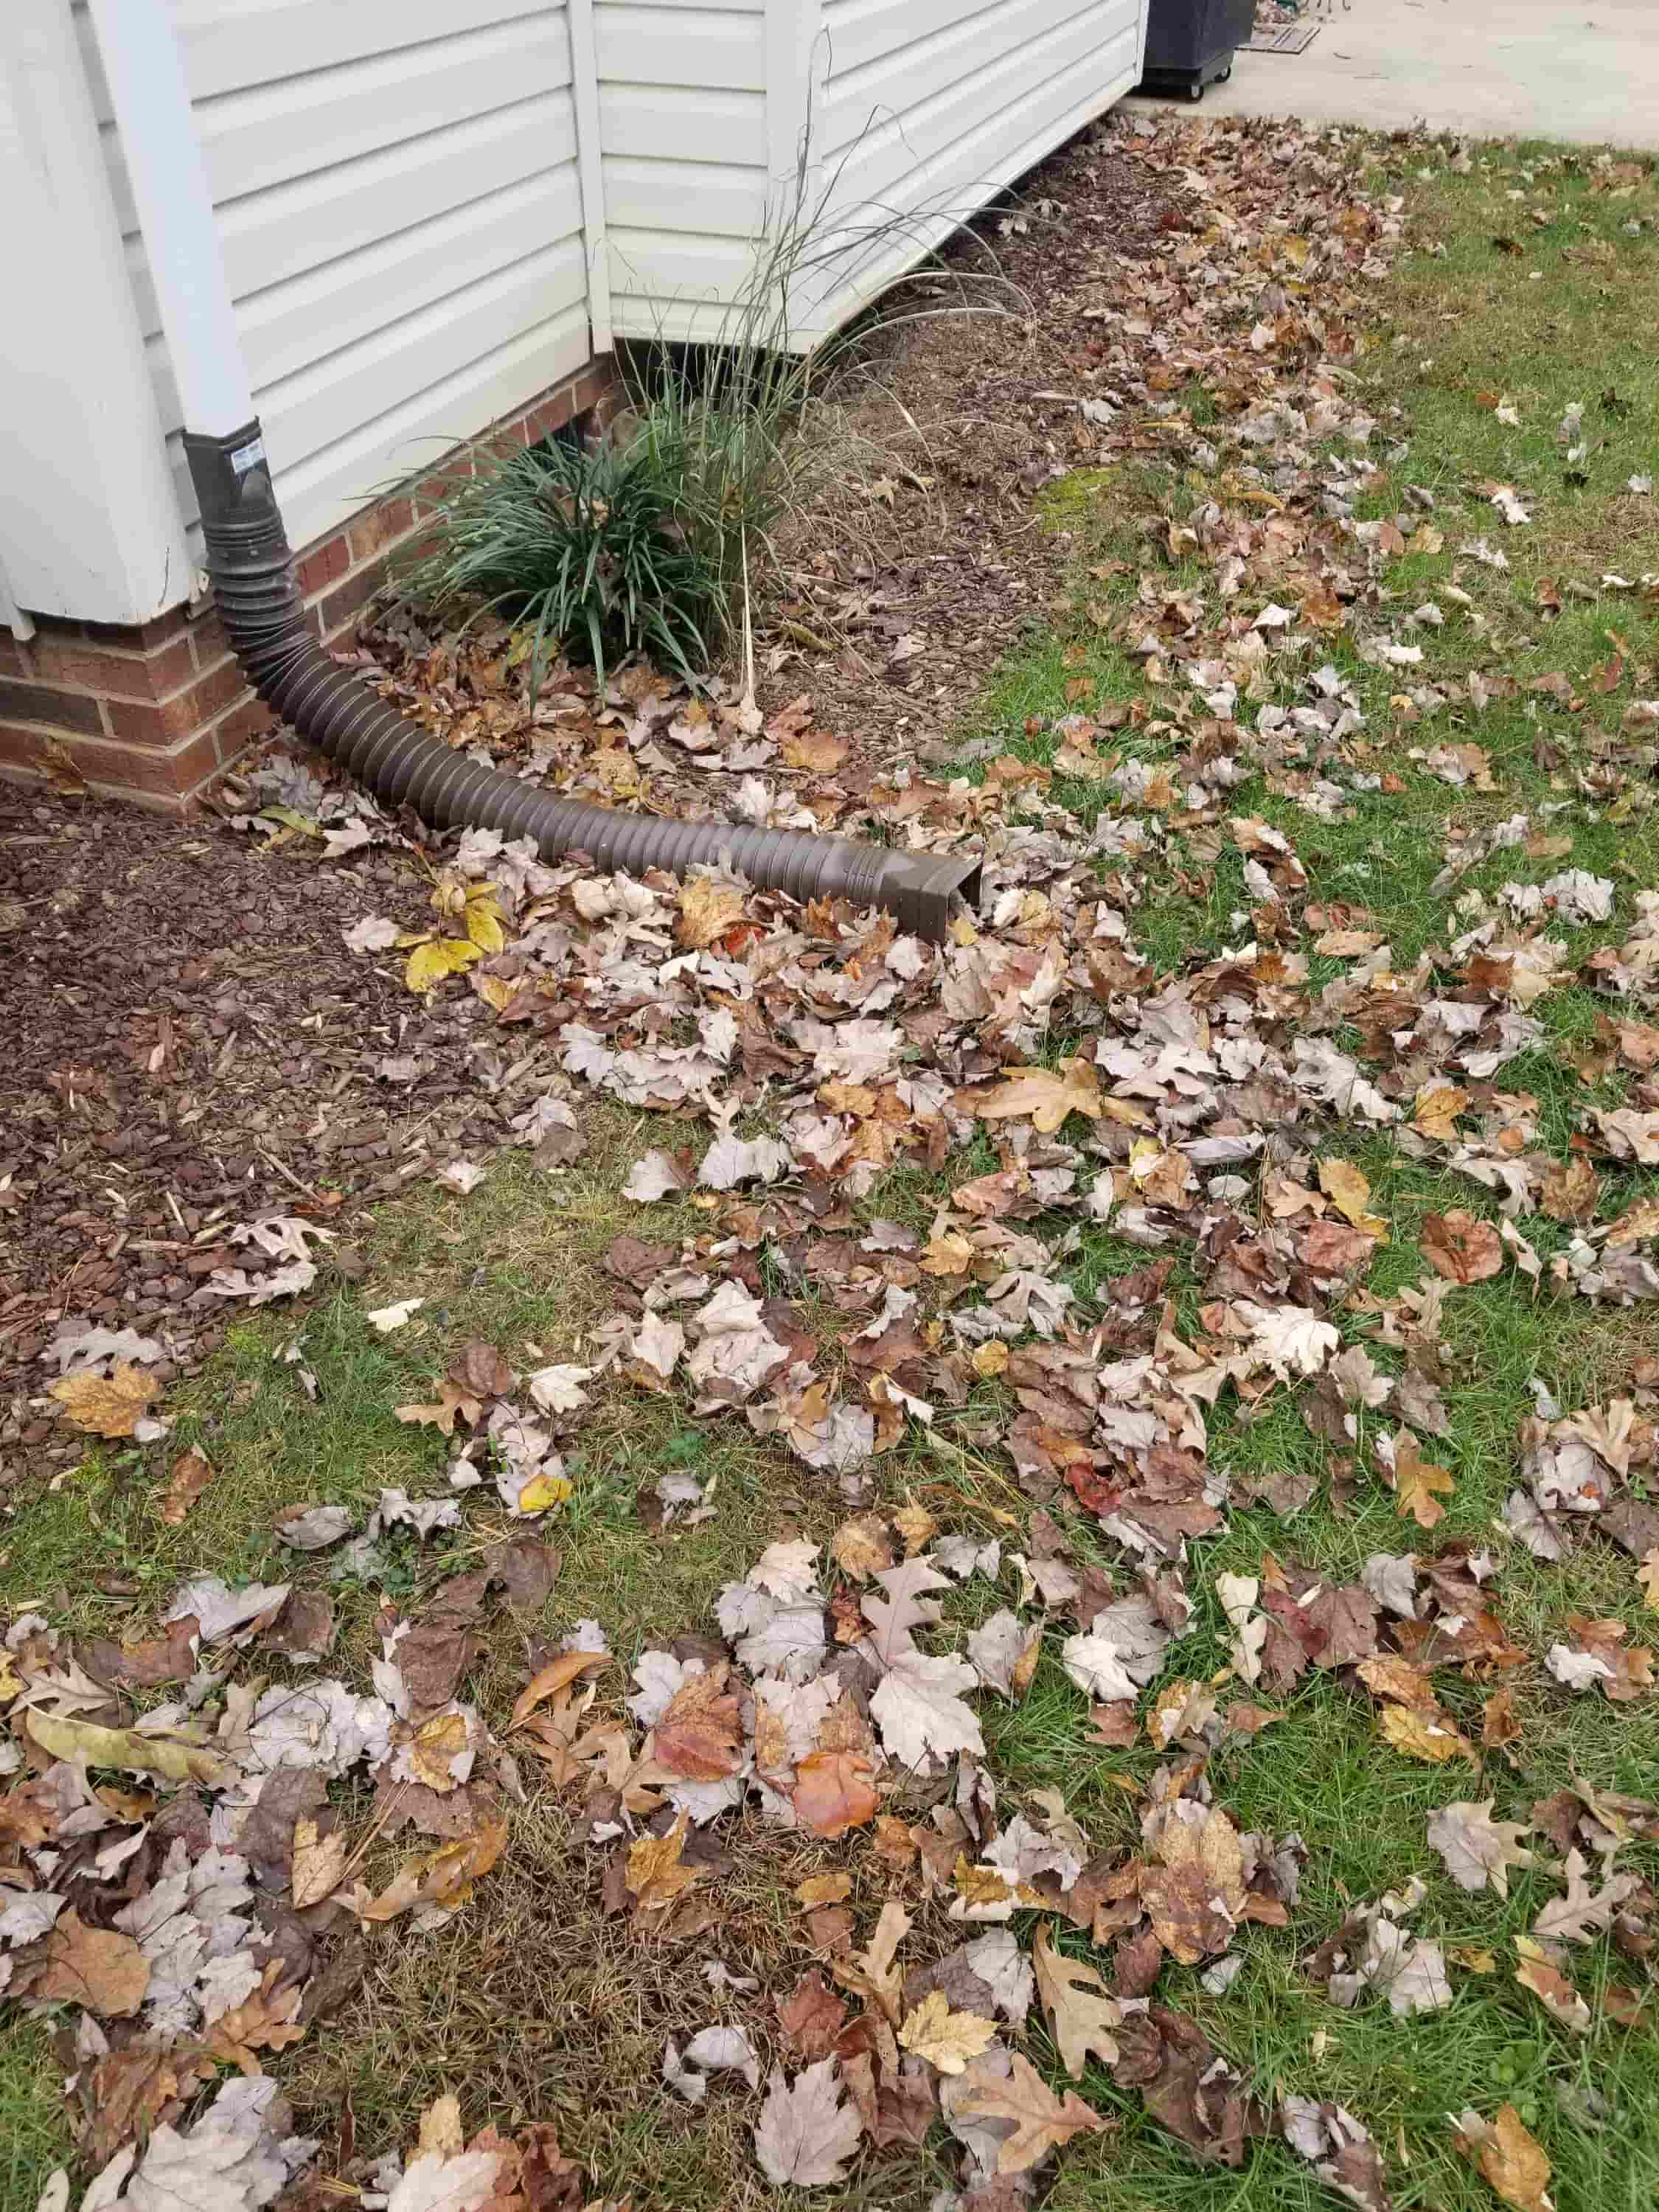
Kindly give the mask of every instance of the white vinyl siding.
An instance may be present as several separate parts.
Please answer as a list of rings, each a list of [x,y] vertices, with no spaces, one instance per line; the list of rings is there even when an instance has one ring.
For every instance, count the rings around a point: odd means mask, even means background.
[[[711,6],[696,0],[596,0],[593,9],[611,314],[617,335],[635,337],[709,335],[719,326],[720,307],[739,288],[751,240],[763,221],[768,183],[767,8],[779,0],[730,0]]]
[[[709,8],[685,0],[595,0],[614,328],[622,337],[713,336],[748,266],[749,246],[768,209],[785,204],[804,131],[812,162],[806,200],[830,233],[844,224],[848,242],[830,277],[793,302],[793,343],[815,343],[1089,118],[1103,111],[1139,78],[1147,0],[775,0]],[[866,246],[858,242],[884,223],[886,235]]]
[[[1116,100],[1138,81],[1145,45],[1146,0],[1000,0],[977,7],[963,0],[826,0],[823,18],[827,57],[816,96],[815,132],[819,156],[836,176],[833,211],[856,229],[889,222],[890,234],[865,252],[851,247],[832,290],[806,312],[803,337],[822,337],[1088,119]]]
[[[303,545],[360,508],[377,490],[581,367],[591,352],[570,37],[564,0],[175,0],[175,15],[244,351],[291,541]],[[171,434],[180,428],[179,407],[89,24],[82,12],[82,36],[162,422]],[[194,508],[174,434],[174,478],[186,517]]]

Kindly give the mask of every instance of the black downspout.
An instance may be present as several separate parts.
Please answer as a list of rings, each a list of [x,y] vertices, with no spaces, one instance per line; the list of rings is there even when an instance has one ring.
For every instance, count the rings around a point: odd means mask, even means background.
[[[227,636],[251,685],[276,714],[393,808],[406,803],[434,828],[488,827],[507,839],[531,837],[546,860],[576,849],[587,853],[598,871],[639,875],[654,866],[684,876],[694,865],[723,863],[756,885],[784,890],[799,901],[836,897],[892,911],[905,930],[937,943],[946,939],[956,896],[977,902],[981,857],[910,854],[839,838],[655,818],[559,797],[495,770],[479,767],[377,699],[356,677],[337,663],[307,628],[257,419],[225,438],[185,434],[184,442],[206,538],[207,568]]]

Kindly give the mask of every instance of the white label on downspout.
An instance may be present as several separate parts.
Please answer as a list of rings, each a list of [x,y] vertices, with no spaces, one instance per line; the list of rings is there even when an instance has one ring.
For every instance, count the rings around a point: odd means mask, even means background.
[[[256,465],[264,463],[266,457],[262,438],[256,438],[245,445],[233,451],[229,457],[234,473],[240,478]]]

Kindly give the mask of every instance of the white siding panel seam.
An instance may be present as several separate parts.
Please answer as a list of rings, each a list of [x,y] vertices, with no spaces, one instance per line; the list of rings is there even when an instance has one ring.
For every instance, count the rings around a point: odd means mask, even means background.
[[[594,354],[610,351],[613,341],[606,235],[607,211],[604,182],[598,65],[592,0],[568,0],[568,15],[574,91],[575,130],[582,208],[591,340]]]

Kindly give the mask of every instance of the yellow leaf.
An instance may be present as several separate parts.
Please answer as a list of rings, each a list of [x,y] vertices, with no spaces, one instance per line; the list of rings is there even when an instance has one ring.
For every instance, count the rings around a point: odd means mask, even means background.
[[[504,921],[494,885],[483,884],[469,892],[465,903],[465,916],[469,940],[483,954],[494,954],[504,949],[507,940]]]
[[[49,1385],[49,1395],[63,1405],[72,1424],[83,1431],[112,1439],[133,1436],[137,1423],[161,1390],[161,1383],[145,1376],[133,1361],[119,1361],[107,1380],[89,1372],[66,1376]]]
[[[1407,1755],[1432,1764],[1442,1764],[1461,1756],[1475,1761],[1474,1749],[1443,1713],[1428,1713],[1403,1705],[1389,1705],[1379,1716],[1380,1732],[1393,1747]]]
[[[688,1825],[688,1815],[682,1812],[668,1833],[661,1837],[642,1835],[629,1849],[626,1866],[626,1884],[641,1911],[663,1911],[697,1879],[698,1869],[683,1864],[682,1856]]]
[[[574,1486],[568,1479],[560,1474],[544,1474],[533,1478],[519,1492],[518,1510],[524,1514],[538,1513],[567,1501],[572,1494]]]
[[[1422,1459],[1416,1438],[1410,1431],[1402,1427],[1396,1434],[1394,1480],[1399,1514],[1411,1516],[1421,1528],[1431,1529],[1443,1517],[1445,1510],[1438,1497],[1451,1493],[1455,1481],[1447,1468]]]
[[[744,896],[741,891],[706,877],[691,879],[682,886],[679,896],[680,917],[676,931],[680,943],[689,949],[703,949],[712,945],[743,917]]]
[[[1355,1165],[1337,1157],[1319,1161],[1320,1186],[1346,1219],[1358,1230],[1386,1243],[1389,1240],[1388,1224],[1382,1218],[1364,1210],[1371,1191],[1368,1179]]]
[[[1456,2122],[1458,2148],[1474,2162],[1495,2193],[1517,2212],[1553,2212],[1553,2202],[1546,2192],[1552,2170],[1545,2152],[1527,2130],[1514,2106],[1505,2103],[1489,2123],[1472,2110],[1466,2110]]]
[[[1424,1137],[1449,1143],[1457,1141],[1456,1119],[1471,1103],[1469,1092],[1455,1086],[1437,1084],[1426,1085],[1417,1093],[1414,1103],[1414,1126]]]
[[[971,2012],[952,2010],[943,1991],[935,1988],[905,2018],[896,2039],[901,2046],[931,2063],[944,2075],[963,2075],[970,2061],[983,2053],[995,2035],[994,2022]]]
[[[1637,1580],[1644,1590],[1646,1607],[1659,1613],[1659,1546],[1647,1552],[1637,1571]]]
[[[31,1710],[25,1723],[33,1741],[52,1757],[92,1766],[135,1770],[158,1774],[173,1780],[222,1788],[233,1778],[234,1771],[228,1761],[199,1743],[177,1735],[144,1735]]]
[[[483,956],[480,946],[469,941],[453,939],[438,939],[420,945],[411,952],[405,969],[405,986],[416,994],[424,994],[448,975],[462,972]]]
[[[410,1762],[421,1781],[441,1794],[457,1788],[459,1780],[452,1762],[466,1749],[468,1731],[465,1717],[458,1711],[441,1711],[421,1725],[409,1747]]]
[[[499,1013],[509,1004],[516,994],[519,987],[501,977],[481,975],[474,977],[472,987],[476,994]]]

